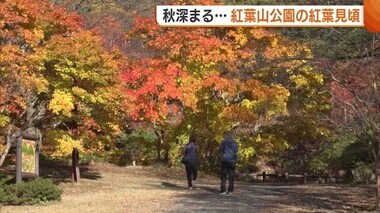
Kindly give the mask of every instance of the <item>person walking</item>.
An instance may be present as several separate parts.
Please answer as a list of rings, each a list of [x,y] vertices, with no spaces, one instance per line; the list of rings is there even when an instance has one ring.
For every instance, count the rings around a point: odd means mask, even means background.
[[[235,140],[233,139],[231,130],[224,133],[224,139],[221,144],[220,146],[221,162],[221,185],[219,194],[229,194],[233,194],[232,193],[234,189],[234,183],[236,166],[237,158],[238,146]],[[226,182],[228,176],[229,183],[228,192],[226,193]]]
[[[189,138],[189,142],[185,147],[183,153],[183,159],[182,161],[185,165],[186,172],[188,184],[189,189],[192,189],[193,185],[194,184],[197,178],[197,171],[198,155],[198,151],[199,147],[196,143],[196,138],[192,133]]]

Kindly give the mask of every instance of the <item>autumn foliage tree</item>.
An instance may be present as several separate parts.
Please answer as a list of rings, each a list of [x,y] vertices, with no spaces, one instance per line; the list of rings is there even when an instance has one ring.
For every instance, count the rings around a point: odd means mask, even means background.
[[[70,147],[76,146],[81,147],[85,144],[85,137],[89,143],[96,137],[100,135],[108,140],[113,133],[119,131],[116,120],[119,110],[115,110],[122,101],[118,93],[118,73],[116,55],[110,54],[103,49],[100,37],[93,32],[84,30],[82,19],[75,13],[70,13],[46,0],[36,1],[4,1],[0,3],[1,16],[0,29],[1,48],[0,55],[1,70],[0,109],[0,124],[2,131],[6,133],[6,149],[2,152],[1,165],[11,145],[13,133],[19,130],[24,131],[30,129],[44,129],[47,136],[51,134],[50,128],[64,130],[59,134],[55,134],[54,140],[65,148],[59,154],[70,153]]]
[[[271,127],[275,125],[286,125],[283,119],[289,117],[290,111],[303,110],[302,114],[320,105],[319,98],[326,99],[318,94],[318,87],[323,86],[323,77],[307,60],[313,57],[307,47],[291,42],[274,31],[260,28],[248,29],[174,28],[160,28],[153,19],[137,16],[132,31],[128,34],[129,38],[142,39],[146,47],[155,53],[139,60],[160,61],[173,64],[183,73],[177,77],[167,81],[170,88],[175,88],[175,96],[181,103],[184,114],[183,124],[178,127],[183,129],[183,134],[192,130],[198,132],[202,141],[207,141],[201,148],[207,147],[211,150],[215,150],[216,142],[221,139],[221,133],[227,129],[236,128],[240,136],[247,135],[248,141],[246,146],[245,155],[247,160],[253,156],[252,148],[263,127]],[[179,3],[196,4],[216,4],[211,1],[191,1]],[[162,81],[155,78],[150,79],[144,78],[143,82],[147,85],[155,85],[155,81]],[[166,114],[165,107],[157,107],[154,114]],[[136,70],[142,70],[136,66],[134,69],[127,69],[125,74],[130,75]],[[156,69],[152,67],[151,72],[160,73],[166,69]],[[131,94],[139,93],[140,89],[133,88]],[[168,104],[168,98],[167,96],[161,103]],[[145,67],[152,63],[146,62],[141,64]],[[165,73],[156,75],[165,79]],[[138,106],[140,101],[145,102],[144,99],[136,99]],[[284,146],[284,140],[277,140],[282,142],[277,146]],[[272,137],[268,142],[275,142]],[[134,80],[125,79],[127,83]],[[314,101],[307,101],[310,97]],[[151,94],[147,89],[146,93]]]
[[[46,79],[42,78],[28,69],[28,62],[27,58],[33,53],[34,48],[40,45],[42,41],[49,38],[56,33],[63,33],[67,30],[73,30],[80,26],[79,17],[71,14],[66,14],[63,9],[49,10],[51,7],[51,3],[44,1],[33,2],[33,1],[5,1],[0,3],[1,11],[1,60],[2,66],[1,81],[2,89],[1,98],[2,102],[1,107],[1,125],[7,133],[6,140],[6,148],[4,153],[2,154],[1,163],[4,161],[5,154],[10,148],[11,137],[16,125],[20,127],[23,126],[26,130],[29,126],[31,112],[28,116],[28,105],[33,107],[35,99],[30,93],[37,92],[41,92],[42,87],[47,83]],[[67,21],[64,17],[77,21]],[[56,19],[58,22],[51,21]]]

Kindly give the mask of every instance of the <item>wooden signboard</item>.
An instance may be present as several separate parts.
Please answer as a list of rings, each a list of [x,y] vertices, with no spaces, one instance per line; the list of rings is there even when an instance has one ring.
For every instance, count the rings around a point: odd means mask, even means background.
[[[23,178],[35,178],[39,177],[39,148],[38,146],[39,138],[36,136],[25,134],[24,133],[19,135],[16,142],[16,157],[17,155],[16,162],[16,183],[20,183]]]

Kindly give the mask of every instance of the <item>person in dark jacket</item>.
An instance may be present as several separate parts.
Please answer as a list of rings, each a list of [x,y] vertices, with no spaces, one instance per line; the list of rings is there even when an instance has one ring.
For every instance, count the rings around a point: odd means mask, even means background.
[[[197,178],[197,173],[198,153],[198,146],[196,143],[196,138],[194,135],[190,135],[189,142],[185,147],[183,153],[184,157],[183,158],[183,162],[185,165],[186,172],[187,176],[188,185],[189,189],[192,189],[193,185],[193,184]]]
[[[228,131],[224,133],[224,139],[222,142],[220,146],[221,162],[221,189],[219,193],[222,194],[226,194],[226,184],[227,176],[229,181],[229,186],[227,194],[232,194],[234,187],[235,172],[237,159],[238,146],[236,142],[236,141],[233,140],[231,131]]]

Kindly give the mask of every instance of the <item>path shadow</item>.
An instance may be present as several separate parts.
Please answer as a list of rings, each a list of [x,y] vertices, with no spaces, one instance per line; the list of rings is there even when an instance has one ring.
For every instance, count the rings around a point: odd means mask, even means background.
[[[72,168],[69,164],[59,161],[52,160],[48,159],[44,159],[40,161],[40,177],[47,178],[51,178],[56,183],[66,183],[71,182],[72,174]],[[102,178],[99,172],[95,171],[92,169],[87,165],[79,165],[80,173],[80,178],[83,179],[96,180]]]
[[[71,182],[72,168],[69,164],[61,161],[53,160],[44,158],[40,158],[39,167],[39,177],[44,178],[49,178],[53,180],[53,182],[57,184],[62,183],[66,183]],[[79,165],[80,171],[80,178],[85,179],[96,180],[102,178],[99,172],[93,170],[87,165]],[[6,184],[11,184],[15,183],[15,166],[12,167],[1,168],[0,173],[1,171],[2,176],[7,175],[6,180],[1,181]],[[28,180],[27,178],[22,180]],[[4,177],[1,178],[4,179]]]
[[[215,188],[206,186],[197,186],[197,188],[202,189],[200,190],[206,191],[210,193],[217,194],[219,193],[219,190]]]
[[[187,189],[187,187],[181,186],[179,186],[175,184],[167,182],[162,182],[161,185],[168,188],[177,189]]]
[[[309,185],[287,186],[271,185],[249,184],[240,182],[236,184],[235,192],[231,195],[221,195],[217,194],[218,185],[214,183],[196,187],[202,190],[195,193],[190,193],[178,195],[182,201],[180,206],[185,206],[188,211],[193,211],[220,212],[224,211],[233,212],[289,212],[289,210],[299,212],[327,212],[334,211],[355,212],[368,211],[372,210],[371,204],[373,199],[369,195],[373,194],[373,187],[366,189],[355,190],[355,188],[347,186],[333,186]],[[176,210],[181,211],[178,207]]]
[[[205,186],[201,186],[197,184],[194,184],[193,187],[193,189],[199,189],[207,192],[213,194],[217,194],[219,193],[218,189],[211,187]],[[179,185],[167,182],[162,182],[161,185],[167,188],[174,189],[182,189],[187,190],[188,188],[189,187],[183,186],[179,186]]]

